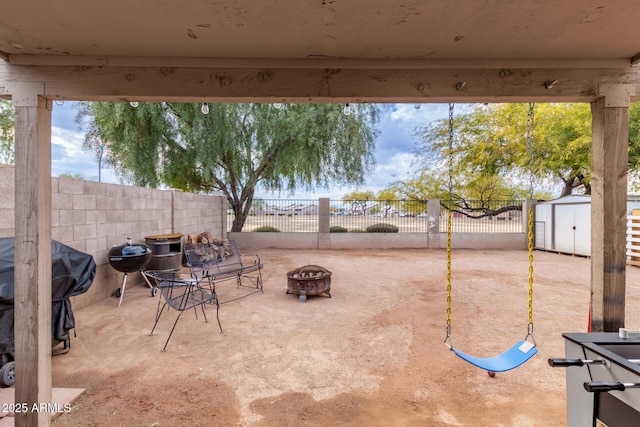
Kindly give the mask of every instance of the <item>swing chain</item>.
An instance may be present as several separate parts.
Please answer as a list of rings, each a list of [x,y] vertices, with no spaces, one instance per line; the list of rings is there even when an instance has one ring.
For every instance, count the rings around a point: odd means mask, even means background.
[[[528,212],[528,257],[528,263],[529,261],[528,270],[528,323],[531,324],[533,323],[533,275],[534,271],[533,264],[533,217],[534,216],[533,203],[531,203]]]
[[[452,276],[451,271],[451,260],[452,238],[451,239],[452,231],[452,213],[449,209],[447,217],[447,318],[446,322],[447,326],[447,336],[449,337],[451,326],[451,313],[452,291],[452,285],[451,280]]]
[[[450,102],[449,107],[449,154],[448,162],[449,174],[449,183],[449,210],[451,209],[453,186],[453,151],[454,129],[454,104]]]
[[[452,270],[451,263],[452,253],[451,255],[452,243],[452,196],[453,152],[453,134],[454,124],[453,120],[454,104],[450,102],[449,107],[449,189],[449,201],[447,209],[447,310],[446,329],[447,335],[445,339],[445,343],[451,350],[453,347],[451,337],[451,306],[452,294],[451,271]]]
[[[534,127],[534,116],[535,104],[530,102],[527,116],[526,139],[526,147],[527,153],[529,157],[529,181],[530,199],[533,199],[534,183],[534,133],[533,135]]]
[[[533,139],[534,119],[534,111],[535,107],[534,103],[530,103],[527,118],[526,141],[527,150],[529,155],[530,179],[530,191],[528,215],[528,230],[527,234],[528,240],[528,311],[529,335],[532,337],[533,325],[533,274],[534,220],[534,207],[533,202],[534,180],[534,154],[533,147],[534,143]]]

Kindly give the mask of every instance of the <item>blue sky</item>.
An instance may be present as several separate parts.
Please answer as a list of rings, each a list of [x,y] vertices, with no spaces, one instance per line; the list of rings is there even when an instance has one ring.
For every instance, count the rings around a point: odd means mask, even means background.
[[[65,173],[79,176],[87,180],[98,181],[99,172],[98,162],[90,153],[83,151],[82,146],[85,134],[74,121],[77,111],[77,102],[65,102],[61,105],[54,103],[52,114],[52,176],[58,176]],[[112,170],[102,167],[101,182],[120,183]]]
[[[365,185],[358,188],[343,188],[319,189],[314,192],[297,192],[293,197],[283,193],[280,197],[311,198],[324,197],[341,198],[343,194],[356,190],[361,191],[370,190],[376,193],[388,186],[391,182],[408,177],[411,173],[412,162],[414,157],[413,152],[416,140],[414,135],[416,127],[425,125],[431,121],[445,118],[448,113],[448,104],[423,104],[419,110],[412,104],[384,104],[380,106],[382,112],[378,126],[380,132],[376,142],[376,167],[368,177]],[[84,139],[84,132],[75,121],[77,103],[68,101],[61,105],[54,103],[52,115],[52,175],[57,176],[64,173],[78,175],[87,180],[98,181],[98,161],[89,153],[82,151],[82,143]],[[113,171],[103,166],[101,176],[103,182],[115,183],[119,182]],[[259,197],[274,198],[279,195],[256,191]]]

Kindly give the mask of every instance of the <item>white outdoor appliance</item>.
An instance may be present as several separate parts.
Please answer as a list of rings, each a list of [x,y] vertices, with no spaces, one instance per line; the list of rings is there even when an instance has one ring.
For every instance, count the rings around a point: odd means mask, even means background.
[[[554,367],[566,367],[567,407],[568,427],[602,426],[611,427],[636,427],[640,425],[640,334],[629,333],[624,329],[619,333],[564,333],[566,358],[562,359],[549,359],[549,364]]]

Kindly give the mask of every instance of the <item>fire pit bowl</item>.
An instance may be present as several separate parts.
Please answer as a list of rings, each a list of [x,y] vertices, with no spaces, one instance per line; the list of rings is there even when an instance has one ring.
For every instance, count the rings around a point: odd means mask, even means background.
[[[287,275],[288,283],[287,294],[293,293],[299,295],[299,301],[305,303],[307,296],[322,295],[332,297],[330,290],[331,278],[331,272],[320,266],[316,265],[307,265],[288,272]]]

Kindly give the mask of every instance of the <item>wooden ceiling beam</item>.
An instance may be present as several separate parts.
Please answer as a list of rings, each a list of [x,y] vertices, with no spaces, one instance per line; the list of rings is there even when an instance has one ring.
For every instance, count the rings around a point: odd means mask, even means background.
[[[223,58],[201,57],[139,57],[117,56],[31,55],[19,55],[13,54],[6,58],[14,65],[61,66],[158,67],[186,68],[279,69],[449,69],[491,69],[514,68],[541,69],[581,69],[629,68],[631,64],[629,58],[607,59],[409,59],[389,58],[385,59],[347,58]]]
[[[144,67],[72,66],[17,66],[0,61],[0,96],[10,95],[8,83],[27,82],[44,82],[45,92],[43,96],[53,99],[123,101],[246,102],[401,102],[418,103],[455,102],[590,102],[599,96],[599,87],[606,85],[631,85],[630,96],[634,101],[640,92],[640,69],[633,67],[615,69],[407,69],[262,69]],[[462,89],[458,83],[465,83]]]

